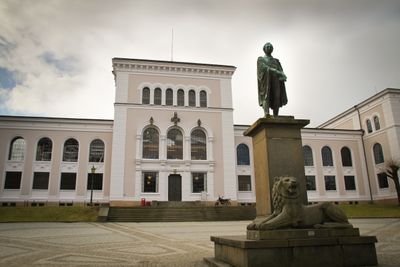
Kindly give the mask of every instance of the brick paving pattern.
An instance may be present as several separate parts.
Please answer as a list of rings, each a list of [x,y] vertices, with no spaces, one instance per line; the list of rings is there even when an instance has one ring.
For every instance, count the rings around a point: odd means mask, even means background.
[[[155,267],[168,266],[206,266],[203,261],[203,257],[213,257],[213,244],[210,240],[210,235],[244,235],[246,226],[250,221],[229,221],[227,222],[185,222],[163,223],[0,223],[0,266],[60,266],[138,266]],[[386,267],[400,267],[400,219],[355,219],[350,221],[356,226],[360,228],[362,235],[376,235],[378,239],[377,247],[379,266]]]

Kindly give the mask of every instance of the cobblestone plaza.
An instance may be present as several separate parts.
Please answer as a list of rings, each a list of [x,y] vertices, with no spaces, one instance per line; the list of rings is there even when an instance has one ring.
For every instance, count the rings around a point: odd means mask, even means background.
[[[163,223],[0,223],[0,266],[125,266],[206,266],[203,261],[203,257],[210,257],[214,256],[213,244],[210,240],[210,235],[244,235],[248,221],[230,221],[226,222],[185,222]],[[400,219],[354,219],[350,222],[360,229],[361,233],[365,235],[376,235],[378,239],[377,248],[379,266],[390,267],[400,266]]]

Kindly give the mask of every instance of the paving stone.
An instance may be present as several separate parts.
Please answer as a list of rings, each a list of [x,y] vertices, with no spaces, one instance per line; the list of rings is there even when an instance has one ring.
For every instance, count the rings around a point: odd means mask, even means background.
[[[61,267],[70,266],[138,266],[144,267],[193,266],[203,267],[207,266],[202,259],[206,257],[214,257],[214,245],[210,240],[210,236],[246,235],[246,226],[250,221],[221,221],[217,222],[120,223],[0,223],[0,266],[57,266]],[[376,235],[378,239],[377,247],[378,259],[381,267],[400,267],[400,219],[359,219],[350,221],[365,235]]]

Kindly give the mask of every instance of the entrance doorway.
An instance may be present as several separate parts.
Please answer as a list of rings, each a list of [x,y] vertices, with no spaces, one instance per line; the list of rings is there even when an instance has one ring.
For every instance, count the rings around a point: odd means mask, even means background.
[[[182,182],[181,175],[175,174],[170,174],[168,178],[168,201],[181,201],[182,199]]]

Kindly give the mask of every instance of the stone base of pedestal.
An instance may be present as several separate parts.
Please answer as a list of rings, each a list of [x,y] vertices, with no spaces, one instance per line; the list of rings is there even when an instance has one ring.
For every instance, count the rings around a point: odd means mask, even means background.
[[[297,229],[293,230],[280,230],[280,238],[272,231],[268,234],[259,232],[258,235],[253,231],[249,231],[250,237],[259,236],[263,236],[269,239],[255,240],[248,239],[246,236],[233,236],[211,237],[211,241],[215,243],[215,258],[208,258],[204,260],[211,266],[225,266],[248,267],[266,266],[271,267],[339,267],[362,266],[377,266],[377,259],[375,245],[377,241],[376,236],[359,236],[358,229],[316,229]]]

